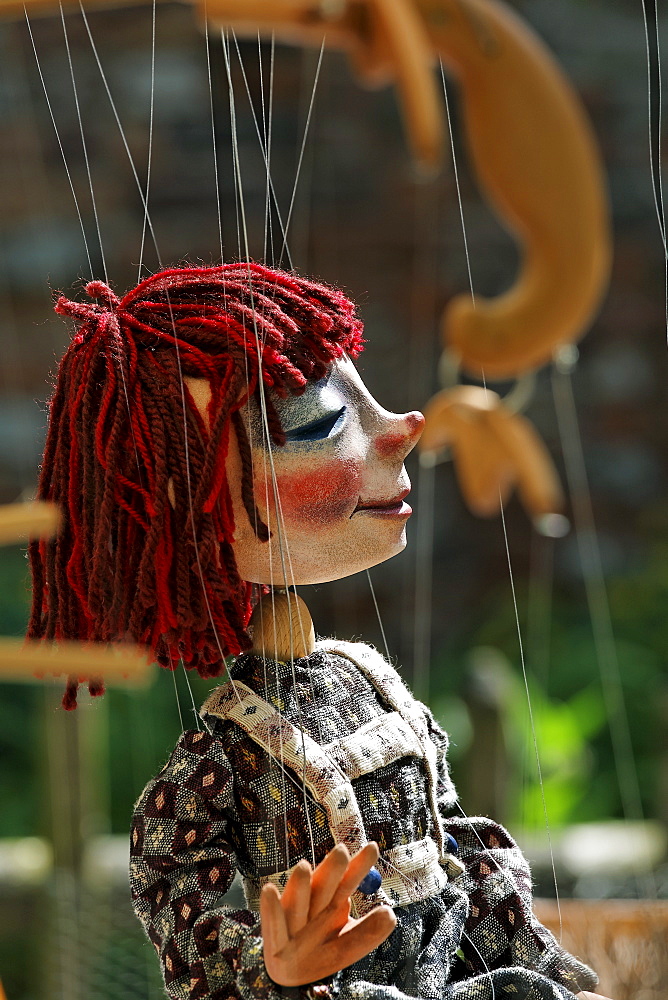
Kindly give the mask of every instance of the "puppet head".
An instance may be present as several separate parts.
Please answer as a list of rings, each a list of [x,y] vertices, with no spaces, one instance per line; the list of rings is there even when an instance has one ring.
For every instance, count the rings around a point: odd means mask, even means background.
[[[324,378],[309,383],[301,396],[274,400],[286,441],[277,449],[262,430],[263,418],[257,399],[250,400],[243,412],[250,436],[255,500],[262,519],[270,530],[269,542],[262,544],[236,502],[234,554],[243,579],[282,586],[325,582],[347,576],[384,561],[398,553],[406,544],[405,526],[412,509],[404,502],[411,486],[402,462],[416,442],[424,422],[421,413],[396,414],[388,412],[372,398],[349,358],[335,360]],[[239,474],[229,469],[230,483],[239,481]]]
[[[362,325],[351,302],[338,290],[254,263],[243,262],[211,268],[181,268],[160,272],[120,299],[102,282],[91,282],[85,290],[98,304],[57,299],[56,312],[74,319],[78,328],[58,370],[38,495],[59,504],[64,516],[57,539],[32,543],[33,605],[28,637],[111,642],[126,639],[145,645],[163,666],[174,668],[180,659],[206,677],[222,673],[225,657],[249,647],[248,628],[254,585],[334,579],[385,559],[400,549],[405,519],[403,457],[418,437],[421,417],[389,415],[370,398],[350,362],[362,348]],[[283,542],[295,550],[295,579],[286,581]],[[350,535],[350,545],[342,545],[342,572],[335,571],[337,541]],[[76,681],[72,678],[62,704],[76,705]],[[330,569],[311,556],[319,539]],[[367,544],[372,520],[378,544]],[[370,450],[377,457],[361,472]],[[329,488],[338,463],[339,475],[333,490]],[[366,536],[367,556],[358,554]]]

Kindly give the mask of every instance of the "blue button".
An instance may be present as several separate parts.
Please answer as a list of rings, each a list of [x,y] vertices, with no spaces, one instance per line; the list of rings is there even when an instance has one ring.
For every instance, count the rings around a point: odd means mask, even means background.
[[[373,866],[358,887],[359,891],[366,895],[371,895],[378,891],[382,882],[382,877],[379,871]]]
[[[459,852],[459,846],[457,840],[450,834],[446,832],[445,834],[446,840],[447,853],[457,856]]]

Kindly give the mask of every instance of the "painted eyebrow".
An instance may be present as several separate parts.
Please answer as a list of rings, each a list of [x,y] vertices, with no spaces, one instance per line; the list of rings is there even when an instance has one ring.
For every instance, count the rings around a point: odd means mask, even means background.
[[[347,407],[343,406],[318,419],[285,431],[286,441],[312,440],[318,438],[326,438],[344,413]]]

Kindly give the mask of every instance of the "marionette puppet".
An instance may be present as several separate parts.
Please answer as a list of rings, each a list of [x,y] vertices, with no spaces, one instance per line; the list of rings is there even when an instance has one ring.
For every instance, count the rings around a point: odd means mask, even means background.
[[[390,414],[371,397],[352,364],[362,347],[362,325],[353,305],[339,290],[251,262],[209,268],[177,268],[152,276],[120,299],[100,281],[86,287],[91,303],[58,299],[56,311],[75,320],[76,333],[62,362],[51,407],[39,496],[63,507],[63,526],[57,538],[30,547],[35,590],[30,637],[143,643],[162,665],[225,679],[201,707],[201,727],[185,732],[159,775],[150,781],[136,805],[132,830],[130,879],[134,908],[160,958],[167,994],[174,1000],[300,997],[560,1000],[595,986],[596,975],[561,948],[533,916],[529,866],[508,833],[490,819],[465,817],[447,770],[447,737],[382,656],[368,644],[312,639],[307,614],[287,587],[339,579],[389,559],[404,548],[409,482],[402,462],[422,432],[421,413]],[[232,910],[223,901],[237,870],[242,876],[248,909]],[[77,679],[69,680],[64,707],[75,707]]]

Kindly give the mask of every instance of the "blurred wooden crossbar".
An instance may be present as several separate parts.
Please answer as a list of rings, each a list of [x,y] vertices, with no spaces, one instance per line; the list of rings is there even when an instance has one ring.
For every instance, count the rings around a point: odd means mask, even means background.
[[[10,504],[0,506],[0,545],[6,545],[26,541],[31,538],[44,537],[49,537],[55,534],[58,527],[59,517],[58,509],[55,504],[39,501]]]
[[[559,910],[555,900],[537,899],[534,908],[539,920],[552,931],[564,947],[595,969],[601,979],[597,991],[616,1000],[665,1000],[668,996],[668,901],[640,900],[562,900],[560,904],[562,925],[561,932]]]
[[[104,644],[61,641],[56,644],[29,642],[16,638],[0,638],[0,681],[41,681],[46,677],[71,676],[83,681],[103,678],[107,684],[140,685],[148,682],[152,670],[146,652],[137,646],[127,644],[111,647]],[[33,538],[49,538],[58,531],[59,511],[55,504],[38,501],[0,506],[0,546],[23,542]]]
[[[61,641],[56,645],[49,645],[12,638],[0,638],[0,681],[41,681],[48,676],[72,676],[82,680],[102,678],[109,684],[138,685],[148,683],[152,668],[145,651],[130,644],[118,647],[108,647],[102,644]]]

